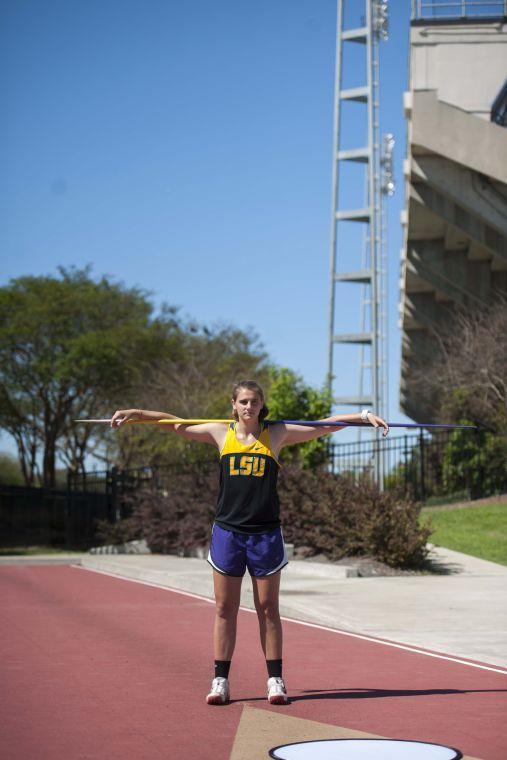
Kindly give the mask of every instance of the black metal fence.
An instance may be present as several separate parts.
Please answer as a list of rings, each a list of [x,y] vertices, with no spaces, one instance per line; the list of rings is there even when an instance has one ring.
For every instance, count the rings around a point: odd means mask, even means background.
[[[65,546],[67,542],[66,529],[67,490],[32,488],[17,486],[0,486],[0,539],[2,547],[29,546],[33,545],[48,546]]]
[[[397,490],[418,501],[426,502],[449,501],[456,499],[475,499],[487,495],[483,476],[484,466],[480,431],[464,431],[459,441],[451,429],[431,433],[421,429],[417,433],[385,438],[381,437],[349,443],[330,444],[330,457],[332,472],[339,474],[349,473],[358,478],[366,473],[378,482],[383,490]],[[507,485],[507,479],[499,477],[498,483],[488,482],[489,490],[501,492]],[[457,454],[459,458],[459,468],[453,464]]]
[[[131,508],[125,495],[136,490],[146,480],[152,480],[153,474],[149,467],[136,470],[121,471],[114,467],[106,471],[78,474],[69,472],[67,476],[67,488],[61,489],[32,488],[17,486],[0,486],[0,543],[3,548],[22,546],[49,546],[85,549],[97,542],[97,529],[99,521],[115,522],[129,516]]]
[[[145,484],[169,495],[171,479],[183,470],[179,464],[156,468],[146,467],[126,470],[112,469],[92,473],[68,474],[66,490],[0,486],[0,544],[5,547],[20,545],[51,545],[87,549],[97,543],[97,523],[103,519],[113,523],[130,516],[132,500],[127,497]],[[384,490],[395,489],[414,499],[427,503],[448,502],[459,499],[472,499],[507,490],[507,471],[499,469],[498,475],[483,477],[485,468],[481,443],[481,433],[469,430],[458,439],[449,430],[431,434],[422,430],[415,434],[346,443],[330,444],[330,468],[336,474],[351,474],[356,478],[367,476],[377,480]],[[208,462],[209,466],[216,467],[216,462]]]
[[[149,467],[124,470],[114,467],[108,470],[79,473],[69,472],[67,478],[67,505],[66,522],[67,526],[66,537],[67,545],[87,547],[97,543],[96,534],[99,521],[106,520],[112,524],[130,516],[132,509],[132,503],[127,497],[146,483],[155,484],[156,472]]]

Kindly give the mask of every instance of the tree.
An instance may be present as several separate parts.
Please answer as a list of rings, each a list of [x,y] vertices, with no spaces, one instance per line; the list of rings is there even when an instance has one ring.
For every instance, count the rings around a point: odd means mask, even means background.
[[[447,494],[466,489],[472,499],[481,497],[487,494],[504,493],[507,488],[507,437],[496,435],[489,431],[481,429],[474,434],[466,430],[453,430],[443,453],[442,469],[443,483]]]
[[[505,297],[501,297],[488,309],[459,310],[446,328],[440,327],[433,331],[436,349],[432,363],[425,362],[414,370],[412,387],[427,398],[433,398],[434,417],[439,422],[458,422],[464,417],[495,432],[504,431],[507,423],[507,301]]]
[[[191,322],[181,325],[181,350],[177,353],[167,353],[158,355],[148,368],[138,393],[132,400],[132,406],[168,412],[182,417],[215,418],[229,418],[231,414],[231,403],[232,387],[237,380],[255,378],[263,385],[269,381],[267,358],[256,334],[251,332],[246,333],[231,326],[222,325],[206,327]],[[118,432],[116,463],[122,467],[142,466],[148,464],[152,466],[181,462],[187,463],[212,459],[215,455],[208,445],[200,445],[171,434],[165,429],[154,428],[150,426],[131,426]]]
[[[159,319],[152,319],[153,308],[144,292],[136,288],[128,289],[104,277],[96,282],[90,276],[90,267],[82,270],[59,268],[60,277],[21,277],[0,288],[0,426],[12,435],[17,444],[20,463],[26,485],[33,485],[38,481],[48,487],[54,486],[57,454],[73,469],[83,468],[84,457],[103,440],[105,431],[97,426],[75,426],[74,418],[94,415],[131,388],[138,387],[148,364],[162,351],[176,355],[181,347],[180,328],[172,312]]]
[[[95,282],[88,269],[59,269],[60,277],[21,277],[0,288],[0,427],[10,433],[17,444],[20,465],[26,485],[54,486],[57,460],[74,471],[84,471],[87,456],[123,467],[210,459],[209,450],[149,426],[131,426],[114,433],[105,426],[75,425],[74,420],[81,417],[109,417],[115,409],[134,407],[157,409],[181,416],[217,417],[230,416],[230,392],[235,381],[255,377],[271,394],[272,416],[315,417],[328,415],[330,406],[324,393],[311,388],[289,370],[271,368],[256,334],[225,325],[209,327],[182,321],[173,307],[164,305],[157,317],[145,291],[115,283],[104,276]],[[326,444],[315,440],[300,448],[296,455],[306,464],[318,464],[325,460]]]
[[[437,349],[432,362],[419,367],[414,373],[414,387],[418,393],[433,400],[434,417],[437,422],[478,425],[478,432],[459,430],[451,435],[443,453],[442,468],[444,488],[449,492],[466,488],[473,497],[504,490],[507,483],[507,470],[505,464],[507,453],[507,304],[506,297],[500,297],[490,308],[471,311],[460,310],[446,328],[434,333]]]
[[[326,388],[318,389],[304,383],[303,378],[288,368],[272,368],[270,372],[268,402],[270,419],[317,419],[329,416],[331,408],[331,397],[329,392]],[[304,467],[316,467],[328,461],[328,444],[326,438],[320,438],[294,446],[290,446],[283,450],[284,457],[293,462],[298,462]]]
[[[18,460],[10,454],[4,453],[0,453],[0,483],[6,485],[23,485],[24,479]]]
[[[330,415],[329,392],[310,387],[292,370],[269,365],[255,334],[247,334],[229,327],[199,329],[195,324],[184,330],[184,347],[179,359],[160,358],[149,372],[149,377],[134,406],[170,412],[182,417],[227,418],[231,416],[231,393],[233,384],[240,380],[255,379],[260,383],[265,392],[270,413],[268,419],[301,418],[315,419]],[[168,433],[166,429],[154,429],[150,426],[132,426],[119,431],[117,440],[120,448],[116,461],[119,466],[128,467],[148,465],[155,467],[169,464],[211,461],[216,455],[208,445],[199,445]],[[306,467],[314,467],[325,463],[328,458],[328,447],[325,438],[283,449],[283,460],[296,462]]]

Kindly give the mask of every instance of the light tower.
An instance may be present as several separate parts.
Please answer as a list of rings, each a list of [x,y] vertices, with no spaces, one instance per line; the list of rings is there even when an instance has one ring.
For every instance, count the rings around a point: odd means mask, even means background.
[[[330,290],[329,323],[328,380],[334,404],[373,408],[380,415],[387,415],[387,278],[386,227],[381,196],[393,193],[392,162],[393,135],[385,136],[382,150],[380,143],[379,110],[379,46],[381,40],[387,40],[387,0],[363,0],[364,15],[359,25],[345,28],[344,18],[359,6],[358,0],[338,0],[337,16],[333,159],[332,207],[330,250]],[[359,346],[359,367],[357,392],[353,395],[334,395],[334,379],[340,380],[340,374],[336,370],[337,346]],[[352,332],[336,331],[335,327],[343,300],[337,298],[337,290],[349,284],[360,285],[360,309],[356,309],[356,330]],[[347,190],[340,187],[340,180],[346,164],[363,168],[364,195],[359,207],[351,208]],[[343,134],[352,130],[344,117],[345,103],[362,104],[353,118],[355,123],[362,122],[363,144],[344,147]],[[364,79],[358,86],[350,87],[343,84],[360,69],[344,55],[350,45],[361,51]],[[347,240],[347,230],[351,224],[362,232],[355,241]],[[381,470],[378,458],[373,464],[375,477],[379,481]],[[362,130],[353,128],[353,140]]]

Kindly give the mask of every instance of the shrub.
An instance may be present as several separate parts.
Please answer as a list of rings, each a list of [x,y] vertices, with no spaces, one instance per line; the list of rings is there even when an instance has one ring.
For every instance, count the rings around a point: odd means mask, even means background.
[[[312,547],[315,553],[324,553],[329,559],[336,560],[346,556],[363,555],[373,556],[389,565],[399,567],[415,567],[422,564],[427,555],[426,544],[430,532],[428,528],[419,526],[420,505],[405,499],[395,492],[382,492],[366,477],[357,482],[350,476],[335,476],[328,472],[283,468],[280,478],[280,488],[284,536],[287,542]]]
[[[139,522],[136,518],[129,517],[112,523],[107,520],[96,520],[94,538],[94,540],[100,541],[105,545],[113,545],[118,546],[124,544],[129,541],[137,539],[142,537],[142,533],[140,530]]]
[[[209,541],[211,525],[215,514],[214,506],[218,487],[218,474],[216,468],[203,465],[191,468],[174,477],[171,481],[169,489],[156,496],[149,491],[145,491],[137,497],[138,502],[132,515],[140,521],[141,534],[146,540],[152,551],[164,553],[205,545]]]
[[[102,522],[100,526],[100,538],[107,543],[121,544],[133,539],[144,538],[152,552],[169,553],[204,545],[209,541],[210,529],[215,513],[215,504],[218,487],[218,472],[216,466],[205,464],[194,464],[171,476],[159,489],[144,487],[125,497],[126,505],[131,507],[133,513],[130,517],[113,524]]]
[[[485,495],[503,492],[507,487],[507,437],[498,435],[481,429],[473,437],[468,431],[456,430],[452,433],[443,454],[443,478],[444,486],[449,493],[466,487],[472,499]],[[462,424],[471,424],[465,420]]]
[[[393,492],[380,493],[377,487],[366,478],[356,484],[351,477],[333,475],[327,471],[303,469],[289,465],[281,470],[279,487],[282,520],[285,542],[310,548],[310,554],[322,553],[334,561],[346,556],[369,555],[395,567],[415,567],[424,562],[429,529],[418,525],[420,506],[413,502],[404,500]],[[152,551],[166,553],[185,550],[208,543],[215,510],[218,476],[216,467],[194,467],[173,477],[165,490],[140,489],[133,497],[132,517],[117,523],[106,538],[121,543],[136,538],[145,538]]]

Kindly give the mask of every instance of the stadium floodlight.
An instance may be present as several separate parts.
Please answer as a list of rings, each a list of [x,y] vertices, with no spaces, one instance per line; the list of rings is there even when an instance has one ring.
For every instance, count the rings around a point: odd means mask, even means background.
[[[388,0],[378,0],[374,4],[374,27],[377,35],[382,41],[387,41],[389,36]]]
[[[383,193],[390,197],[392,197],[395,191],[395,185],[393,173],[393,151],[395,143],[394,137],[392,133],[386,133],[383,137],[383,146],[382,155],[380,161],[382,169],[382,175],[381,188]]]

